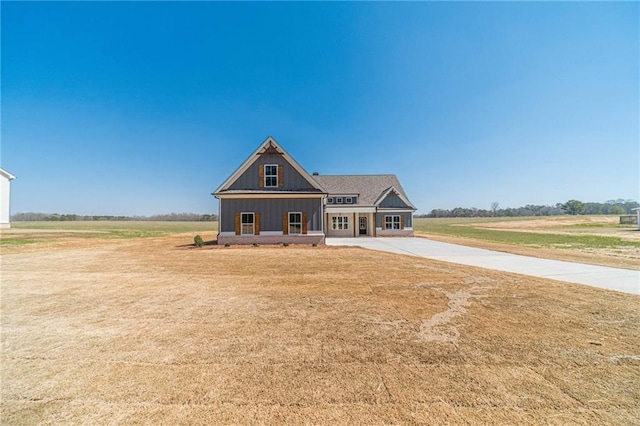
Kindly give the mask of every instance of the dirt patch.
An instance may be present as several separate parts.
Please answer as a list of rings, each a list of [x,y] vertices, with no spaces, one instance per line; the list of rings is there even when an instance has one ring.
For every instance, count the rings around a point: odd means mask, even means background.
[[[0,393],[3,424],[254,424],[258,423],[371,424],[636,424],[640,408],[640,378],[636,361],[640,323],[638,296],[355,248],[307,247],[189,247],[193,236],[101,242],[71,241],[44,251],[18,247],[2,255],[1,333],[2,352]]]
[[[472,287],[471,288],[454,292],[449,292],[442,290],[448,299],[447,310],[443,312],[439,313],[428,319],[423,321],[420,327],[419,336],[423,341],[456,343],[460,334],[457,328],[451,324],[453,319],[459,316],[466,314],[467,310],[465,309],[470,303],[471,298],[482,297],[474,293],[481,290],[486,290],[486,288]]]
[[[617,216],[597,216],[551,216],[525,220],[517,220],[486,222],[475,222],[473,226],[488,228],[515,230],[538,229],[549,228],[568,227],[578,225],[603,225],[614,226],[618,225],[619,220]]]

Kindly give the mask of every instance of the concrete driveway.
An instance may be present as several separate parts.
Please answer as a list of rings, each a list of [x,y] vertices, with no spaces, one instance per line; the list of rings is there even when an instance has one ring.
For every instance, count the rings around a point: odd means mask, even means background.
[[[634,294],[640,294],[640,271],[614,268],[538,258],[505,253],[434,241],[423,238],[362,238],[326,238],[326,244],[336,246],[359,246],[364,248],[414,256],[467,265],[557,280],[587,285]]]

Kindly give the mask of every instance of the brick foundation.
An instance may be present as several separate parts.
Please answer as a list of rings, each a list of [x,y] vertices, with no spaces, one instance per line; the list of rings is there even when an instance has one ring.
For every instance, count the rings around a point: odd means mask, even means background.
[[[325,235],[321,234],[316,235],[301,235],[291,236],[287,235],[267,236],[257,235],[259,236],[218,236],[218,245],[230,244],[233,245],[248,245],[256,243],[268,245],[271,244],[280,244],[284,243],[295,244],[323,244]]]

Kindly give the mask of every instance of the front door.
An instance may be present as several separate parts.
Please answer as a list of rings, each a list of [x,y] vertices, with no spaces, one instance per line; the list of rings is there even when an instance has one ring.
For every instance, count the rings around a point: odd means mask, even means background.
[[[365,217],[360,217],[359,220],[359,234],[362,235],[366,235],[367,233],[367,218]]]

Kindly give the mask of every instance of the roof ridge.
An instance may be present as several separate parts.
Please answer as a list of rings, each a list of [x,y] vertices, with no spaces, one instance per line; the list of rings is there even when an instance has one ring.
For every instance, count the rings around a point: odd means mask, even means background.
[[[345,174],[329,175],[325,175],[321,174],[313,175],[315,177],[332,177],[353,176],[396,176],[395,174],[391,173],[392,174],[386,173],[383,173],[379,174]]]

